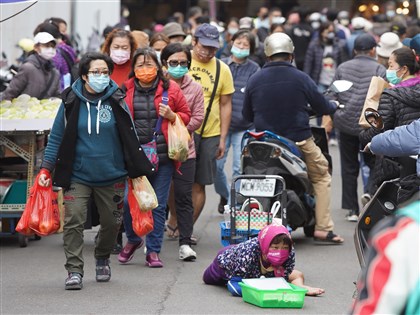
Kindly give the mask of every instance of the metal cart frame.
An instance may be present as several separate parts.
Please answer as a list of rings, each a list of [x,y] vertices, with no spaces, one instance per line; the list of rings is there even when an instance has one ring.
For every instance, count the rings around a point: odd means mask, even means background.
[[[235,213],[236,209],[236,194],[240,194],[242,196],[246,198],[251,198],[254,196],[246,196],[236,191],[236,183],[240,180],[261,180],[274,179],[276,182],[276,186],[280,182],[282,186],[280,190],[276,193],[277,188],[274,188],[274,195],[268,198],[275,198],[280,199],[280,208],[279,210],[283,225],[287,226],[286,205],[287,201],[286,184],[284,178],[278,175],[239,175],[232,180],[231,188],[230,205],[230,221],[231,223],[229,241],[230,244],[236,244],[238,239],[243,237],[243,235],[238,235],[236,228],[236,217]],[[247,237],[248,239],[257,235],[251,235],[250,222],[250,216],[248,216],[248,233]],[[266,216],[269,218],[269,215]]]

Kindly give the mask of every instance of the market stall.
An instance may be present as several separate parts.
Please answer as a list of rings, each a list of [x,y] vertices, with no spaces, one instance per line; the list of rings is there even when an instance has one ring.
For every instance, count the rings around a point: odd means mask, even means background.
[[[18,101],[14,100],[10,101],[2,101],[0,104],[0,145],[1,149],[0,164],[0,174],[10,185],[4,189],[0,204],[0,221],[1,225],[0,236],[11,235],[16,235],[15,229],[16,225],[25,207],[26,200],[43,156],[43,150],[47,136],[52,126],[56,112],[61,101],[61,99],[39,100],[25,96],[20,96]],[[19,241],[20,247],[25,247],[28,241],[27,237],[19,234]]]

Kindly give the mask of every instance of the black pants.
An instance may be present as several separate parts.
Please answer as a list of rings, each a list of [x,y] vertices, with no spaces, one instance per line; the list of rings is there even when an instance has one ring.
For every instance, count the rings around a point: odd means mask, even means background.
[[[193,230],[193,213],[194,211],[192,201],[192,187],[194,182],[195,172],[195,159],[189,159],[183,163],[180,168],[181,175],[175,169],[173,176],[173,182],[177,222],[179,233],[179,245],[190,245],[190,240]]]
[[[359,214],[359,207],[357,189],[359,170],[360,170],[359,157],[360,144],[358,136],[354,136],[341,132],[339,134],[339,144],[341,167],[342,191],[342,209],[355,210]]]

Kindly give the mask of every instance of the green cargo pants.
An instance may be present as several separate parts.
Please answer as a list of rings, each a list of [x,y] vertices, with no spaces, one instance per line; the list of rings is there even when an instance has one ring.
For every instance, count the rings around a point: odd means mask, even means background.
[[[95,250],[94,255],[96,259],[104,259],[109,258],[112,249],[116,241],[117,235],[122,221],[124,194],[125,182],[124,180],[109,186],[89,186],[78,183],[71,183],[70,187],[64,191],[64,207],[65,211],[63,236],[64,244],[64,250],[66,257],[66,262],[65,267],[68,272],[77,272],[83,275],[83,269],[84,265],[83,254],[84,240],[83,242],[84,230],[84,226],[87,219],[87,207],[89,198],[92,195],[97,206],[100,219],[100,224],[99,235],[95,245]]]

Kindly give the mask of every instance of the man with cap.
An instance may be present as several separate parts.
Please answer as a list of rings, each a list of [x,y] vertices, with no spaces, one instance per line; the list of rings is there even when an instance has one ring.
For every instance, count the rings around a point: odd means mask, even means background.
[[[33,49],[29,54],[26,62],[21,65],[18,72],[13,78],[8,87],[3,94],[3,99],[12,99],[17,97],[22,94],[26,94],[41,99],[60,96],[60,76],[58,72],[55,68],[51,60],[56,55],[56,40],[52,35],[46,32],[38,32],[34,38],[34,45]]]
[[[205,186],[213,184],[217,172],[216,160],[223,157],[225,149],[225,142],[228,132],[230,123],[232,108],[232,95],[234,92],[234,87],[232,75],[228,66],[216,58],[215,55],[220,45],[219,38],[219,33],[216,27],[205,23],[198,27],[195,31],[192,42],[192,60],[189,73],[195,81],[201,85],[203,90],[205,105],[205,117],[202,126],[194,133],[197,154],[195,182],[193,186],[194,223],[197,220],[204,206],[206,198]]]
[[[361,156],[361,162],[359,162],[359,153],[362,148],[359,139],[359,135],[361,128],[359,125],[359,120],[364,104],[365,99],[373,76],[386,77],[386,68],[376,61],[377,44],[372,35],[365,33],[357,37],[354,44],[354,58],[339,65],[337,69],[333,80],[347,80],[353,83],[353,86],[347,91],[337,94],[337,100],[345,106],[334,113],[334,125],[339,134],[339,146],[341,161],[342,197],[342,208],[348,210],[347,221],[356,222],[360,213],[358,199],[357,188],[359,169],[364,159],[368,165],[373,166],[373,161],[368,161],[373,157],[366,155]],[[365,193],[369,190],[365,186]]]
[[[411,38],[406,38],[403,40],[403,44],[408,47],[411,48],[417,57],[416,58],[417,62],[420,62],[420,34],[418,34]]]
[[[381,35],[376,51],[378,58],[378,62],[384,66],[386,68],[388,68],[388,60],[391,55],[392,52],[397,49],[402,47],[403,46],[398,35],[392,32],[386,32]]]
[[[171,22],[166,24],[165,25],[162,32],[168,37],[171,43],[181,42],[182,43],[186,37],[186,35],[183,30],[181,25],[179,23],[175,22]]]
[[[308,173],[312,183],[316,200],[316,223],[314,235],[314,241],[324,244],[341,244],[345,240],[333,232],[334,225],[330,212],[331,190],[331,176],[328,171],[328,162],[322,153],[320,148],[315,145],[310,126],[307,105],[310,104],[315,112],[325,115],[334,113],[337,107],[335,101],[329,101],[319,92],[315,83],[309,76],[292,65],[294,54],[294,45],[289,36],[283,33],[275,33],[266,38],[264,45],[264,50],[268,60],[261,70],[254,74],[249,80],[245,90],[245,96],[243,110],[243,118],[254,123],[256,131],[269,130],[296,143],[303,154],[306,162]]]

